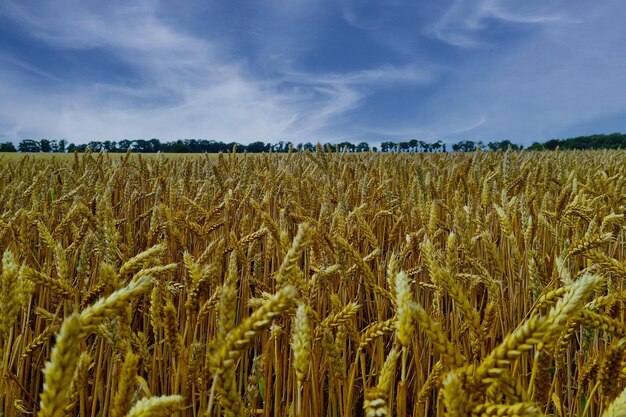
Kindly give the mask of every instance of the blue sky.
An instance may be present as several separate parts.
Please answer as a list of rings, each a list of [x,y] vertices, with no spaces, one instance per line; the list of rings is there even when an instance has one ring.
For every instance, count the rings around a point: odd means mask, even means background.
[[[125,1],[57,0],[49,2],[8,0],[0,3],[0,141],[27,138],[66,138],[77,143],[95,140],[156,137],[161,139],[198,138],[232,141],[370,141],[412,138],[453,142],[463,138],[486,141],[507,139],[524,144],[550,139],[597,133],[626,132],[626,3],[622,0],[581,1],[517,0],[451,0],[408,1],[392,0],[157,1],[147,0]]]

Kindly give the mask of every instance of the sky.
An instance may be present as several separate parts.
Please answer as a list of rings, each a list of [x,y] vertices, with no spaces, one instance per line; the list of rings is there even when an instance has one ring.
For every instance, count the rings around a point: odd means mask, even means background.
[[[626,132],[626,2],[622,0],[425,0],[336,0],[124,1],[60,0],[50,1],[0,1],[0,141],[47,138],[83,143],[94,140],[198,138],[240,142],[288,140],[294,142],[419,140],[453,142],[466,139],[488,141],[507,139],[520,144],[597,133]]]

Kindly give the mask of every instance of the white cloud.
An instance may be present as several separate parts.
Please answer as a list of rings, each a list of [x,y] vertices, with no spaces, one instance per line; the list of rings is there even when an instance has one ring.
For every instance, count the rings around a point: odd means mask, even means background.
[[[87,1],[64,0],[50,4],[41,4],[29,7],[26,3],[5,3],[0,6],[2,12],[23,27],[32,36],[56,49],[83,50],[103,47],[140,76],[139,82],[117,83],[102,81],[95,84],[86,84],[80,80],[65,80],[64,87],[47,89],[31,88],[18,72],[6,68],[0,72],[0,78],[10,102],[1,105],[4,130],[1,134],[15,138],[34,136],[66,137],[76,141],[98,138],[155,137],[166,139],[197,136],[246,141],[261,137],[269,139],[313,135],[327,129],[336,117],[355,108],[368,93],[366,87],[391,82],[423,82],[429,77],[415,68],[387,66],[344,74],[319,75],[287,71],[269,80],[260,78],[250,71],[243,60],[229,57],[218,38],[199,38],[167,24],[158,17],[159,3],[147,0],[130,3],[116,2],[110,7]],[[303,13],[299,8],[285,8],[286,14]]]
[[[424,64],[422,67],[416,64],[408,66],[396,67],[387,65],[376,68],[344,73],[316,74],[296,73],[291,73],[287,74],[290,79],[306,83],[329,85],[340,85],[347,86],[354,85],[359,86],[370,85],[387,86],[406,83],[417,84],[426,84],[435,80],[437,74],[432,64]]]
[[[487,122],[487,118],[483,115],[472,115],[464,117],[460,117],[456,114],[450,114],[451,117],[445,118],[446,120],[439,118],[430,122],[425,122],[416,127],[397,128],[392,127],[377,129],[375,133],[384,137],[397,138],[403,139],[410,138],[419,138],[423,140],[429,140],[433,141],[442,139],[446,142],[450,142],[449,138],[454,138],[462,136],[474,131],[482,126]]]
[[[505,22],[511,24],[525,24],[542,25],[562,22],[565,18],[562,13],[554,11],[554,3],[532,0],[521,2],[506,0],[454,0],[439,19],[427,27],[426,33],[444,42],[461,47],[473,47],[480,46],[489,40],[479,33],[489,26],[489,20]]]

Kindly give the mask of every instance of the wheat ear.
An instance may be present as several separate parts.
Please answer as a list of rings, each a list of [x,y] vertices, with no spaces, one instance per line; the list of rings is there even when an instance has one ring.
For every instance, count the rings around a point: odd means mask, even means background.
[[[131,403],[135,388],[135,379],[137,375],[139,357],[131,351],[128,351],[124,359],[119,378],[116,392],[113,401],[113,407],[110,413],[110,417],[124,417],[131,407]]]
[[[316,340],[320,339],[326,331],[335,329],[343,325],[347,322],[358,313],[360,307],[359,304],[351,302],[349,303],[338,312],[329,316],[322,321],[317,327],[315,333]]]
[[[626,388],[621,393],[609,406],[602,415],[602,417],[626,417]]]
[[[73,409],[78,403],[81,390],[83,390],[87,380],[89,370],[92,362],[92,358],[90,354],[86,352],[82,352],[78,360],[78,362],[69,392],[69,398],[68,403],[65,409],[66,417],[72,414]]]
[[[533,346],[542,341],[548,345],[562,331],[572,314],[581,308],[586,296],[601,282],[601,278],[590,275],[586,275],[574,283],[568,293],[553,307],[548,315],[544,317],[534,316],[527,320],[513,332],[509,334],[499,346],[494,349],[488,357],[484,359],[476,371],[475,376],[480,380],[485,379],[488,375],[495,376],[499,375],[503,370],[502,368],[518,357],[524,352],[531,350]]]
[[[98,300],[96,303],[84,309],[80,314],[80,318],[82,326],[82,333],[87,334],[93,332],[99,324],[101,324],[105,319],[114,315],[123,308],[127,306],[130,301],[148,291],[152,285],[152,278],[149,276],[144,276],[136,280],[131,281],[127,286],[112,293],[107,298]]]
[[[295,278],[299,275],[297,273],[298,261],[300,256],[304,249],[309,243],[313,236],[313,228],[308,223],[304,223],[299,226],[297,234],[293,241],[291,246],[287,252],[279,269],[275,276],[276,279],[279,284],[287,283],[292,284],[296,284]]]
[[[396,329],[397,325],[397,318],[394,316],[393,318],[380,322],[376,322],[370,325],[363,330],[360,335],[359,344],[358,349],[361,350],[368,346],[374,340],[379,337],[392,332]]]
[[[240,398],[237,393],[234,378],[229,378],[228,369],[233,370],[237,361],[258,333],[270,326],[272,321],[293,305],[297,292],[294,286],[287,285],[267,300],[265,304],[256,310],[236,328],[229,332],[222,342],[221,347],[210,359],[211,364],[215,373],[211,396],[208,407],[207,414],[211,413],[212,407],[213,389],[220,394],[220,402],[228,415],[240,415],[243,406]]]
[[[460,375],[455,372],[450,372],[444,377],[443,386],[441,393],[443,396],[443,401],[445,408],[445,415],[448,417],[463,417],[468,415],[469,407],[468,401],[469,397],[464,376]]]
[[[293,323],[291,346],[294,358],[294,365],[297,382],[297,392],[296,415],[301,415],[301,394],[303,382],[308,373],[311,353],[311,335],[309,323],[306,311],[306,305],[300,304],[297,310]]]
[[[80,355],[81,347],[81,322],[78,314],[74,314],[64,320],[57,338],[56,343],[51,353],[50,361],[46,363],[44,370],[44,380],[43,391],[40,397],[40,410],[38,414],[39,417],[64,417],[69,398],[69,394],[77,363],[77,359]]]
[[[413,306],[415,317],[419,325],[427,335],[434,346],[440,353],[445,364],[452,368],[460,367],[466,364],[466,360],[458,350],[450,341],[444,333],[439,324],[433,320],[423,308],[422,306],[414,303]]]
[[[163,253],[168,248],[164,243],[155,245],[140,253],[123,263],[119,270],[119,275],[122,276],[128,273],[134,273],[144,265],[157,257]]]
[[[540,411],[534,403],[526,402],[520,402],[512,405],[504,404],[481,404],[475,407],[472,411],[472,416],[487,417],[514,416],[519,417],[533,417],[541,415]]]
[[[7,251],[3,253],[2,262],[2,272],[0,292],[0,353],[2,350],[3,346],[9,335],[17,318],[20,306],[19,302],[20,296],[18,277],[18,267],[12,252]]]
[[[377,388],[373,388],[366,391],[364,400],[363,405],[366,417],[386,417],[390,415],[389,407],[388,407],[386,399],[386,395]]]
[[[183,398],[178,395],[173,395],[169,396],[165,396],[146,398],[140,400],[131,408],[126,417],[165,417],[170,416],[174,413],[182,409]]]
[[[431,390],[441,383],[441,379],[443,370],[443,363],[439,360],[433,367],[426,380],[424,384],[420,389],[419,393],[417,397],[417,405],[424,404],[430,394]]]
[[[601,392],[603,397],[609,402],[616,398],[619,393],[620,384],[618,382],[620,372],[626,347],[626,339],[623,338],[610,345],[605,354],[605,357],[601,365],[599,375]]]

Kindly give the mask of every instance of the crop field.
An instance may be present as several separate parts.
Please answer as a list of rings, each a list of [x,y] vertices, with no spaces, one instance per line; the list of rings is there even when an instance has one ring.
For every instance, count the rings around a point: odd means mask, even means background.
[[[236,153],[194,156],[78,154],[52,158],[18,155],[0,160],[0,251],[2,258],[0,297],[0,416],[79,416],[143,417],[174,416],[415,416],[626,416],[626,151],[487,152],[414,154],[328,153],[318,152],[252,155]]]

